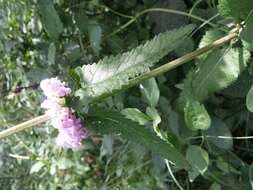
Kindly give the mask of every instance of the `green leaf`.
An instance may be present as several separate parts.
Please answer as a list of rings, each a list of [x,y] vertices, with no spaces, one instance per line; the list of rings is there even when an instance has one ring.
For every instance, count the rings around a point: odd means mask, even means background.
[[[56,167],[56,163],[55,162],[50,165],[50,169],[49,172],[51,176],[52,174],[52,176],[56,174],[57,168]]]
[[[215,183],[214,183],[210,186],[209,190],[221,190],[221,186],[219,184]]]
[[[253,86],[252,86],[249,91],[246,98],[246,105],[248,110],[252,112],[253,112]]]
[[[92,48],[92,49],[96,55],[98,55],[101,48],[102,30],[102,29],[98,22],[94,20],[89,20],[85,12],[83,11],[82,11],[75,14],[75,20],[79,29],[81,33],[89,36],[89,41]]]
[[[253,52],[253,43],[249,43],[245,41],[243,41],[243,45],[245,49],[250,50],[248,51]]]
[[[187,102],[184,111],[185,115],[185,122],[188,127],[192,130],[205,130],[209,128],[211,124],[211,120],[209,115],[204,106],[205,105],[201,105],[198,101],[191,100]]]
[[[160,95],[160,91],[156,81],[155,78],[151,78],[151,79],[146,80],[140,84],[140,90],[143,96],[146,101],[151,107],[155,107],[157,104],[159,100]]]
[[[241,19],[246,19],[249,14],[253,8],[253,4],[252,0],[219,0],[219,4],[218,8],[221,15],[228,17],[233,17],[238,20]]]
[[[156,109],[152,107],[148,107],[146,111],[147,115],[153,120],[153,126],[154,128],[158,127],[159,123],[161,123],[161,118],[159,114]]]
[[[106,39],[106,45],[110,47],[110,51],[111,50],[113,54],[120,53],[121,53],[124,48],[124,41],[119,37],[120,36],[115,35],[111,36],[112,37]]]
[[[63,31],[63,25],[54,7],[54,4],[52,0],[38,0],[38,10],[40,14],[40,18],[45,30],[49,36],[50,38],[57,39],[62,31]]]
[[[188,21],[187,17],[182,16],[177,14],[167,13],[169,12],[154,11],[156,12],[151,12],[148,14],[150,19],[154,24],[154,31],[155,33],[164,32],[178,27],[181,26],[187,25]],[[183,12],[187,11],[186,7],[187,7],[185,2],[183,1],[185,0],[174,0],[158,1],[156,0],[156,3],[151,7],[155,8],[159,8],[170,9],[179,11],[183,11]]]
[[[104,135],[101,147],[100,148],[100,156],[98,157],[102,158],[102,157],[107,155],[109,156],[113,154],[113,144],[114,140],[112,135]]]
[[[32,166],[30,170],[30,174],[39,172],[45,164],[44,163],[39,161],[40,162],[37,162],[33,165]]]
[[[102,30],[99,24],[95,21],[89,21],[87,27],[88,27],[89,39],[91,46],[95,54],[98,55],[101,48],[102,31]]]
[[[197,66],[199,66],[194,71],[190,71],[186,78],[184,82],[184,87],[182,92],[178,101],[180,110],[184,111],[186,124],[191,129],[196,129],[198,128],[207,129],[209,117],[205,109],[200,103],[207,99],[209,95],[214,93],[227,87],[234,82],[245,68],[247,64],[248,59],[250,55],[249,52],[240,48],[235,49],[229,48],[224,48],[215,50],[207,55],[204,59],[201,59]],[[200,124],[196,124],[199,120]],[[206,121],[203,124],[202,121]],[[200,102],[199,104],[196,102]]]
[[[49,45],[48,52],[48,62],[50,65],[54,65],[55,64],[55,60],[56,48],[54,43],[52,43]]]
[[[203,48],[204,47],[224,36],[224,33],[221,31],[217,29],[213,29],[206,31],[205,35],[202,38],[199,45],[199,48]]]
[[[193,51],[194,51],[195,45],[193,39],[189,37],[185,38],[184,42],[176,49],[175,50],[175,54],[179,57],[184,56],[184,55]]]
[[[60,157],[59,161],[58,159],[56,164],[60,170],[65,170],[71,168],[74,164],[72,160],[62,157],[61,159]]]
[[[241,49],[224,48],[222,49],[218,49],[208,54],[208,55],[202,62],[198,63],[198,68],[194,71],[190,71],[186,78],[184,82],[184,88],[180,96],[179,102],[181,107],[185,107],[187,99],[191,98],[197,101],[203,102],[211,94],[227,87],[235,81],[243,70],[245,69],[250,55],[248,51]]]
[[[114,56],[106,57],[102,60],[97,63],[90,65],[84,65],[81,70],[82,70],[81,76],[82,80],[82,88],[77,92],[77,96],[88,99],[91,98],[95,98],[103,95],[110,94],[115,90],[120,90],[124,86],[129,84],[129,79],[146,72],[148,72],[150,67],[156,62],[173,50],[182,42],[185,36],[192,32],[194,25],[188,25],[188,26],[175,30],[163,33],[157,36],[143,45],[141,45],[134,49],[128,52]]]
[[[208,129],[207,134],[208,136],[212,136],[207,140],[209,141],[219,148],[227,150],[232,149],[233,145],[233,140],[231,139],[226,139],[218,138],[220,136],[231,137],[232,137],[232,135],[229,129],[225,123],[221,120],[218,118],[214,118],[216,117],[212,118],[212,123],[210,128]],[[218,137],[216,138],[214,137]]]
[[[75,13],[74,18],[77,25],[77,26],[82,34],[88,34],[88,30],[87,25],[89,21],[89,18],[87,16],[85,11],[79,11]]]
[[[209,163],[209,157],[207,152],[199,146],[193,145],[191,146],[189,146],[186,152],[186,158],[188,161],[191,167],[191,169],[189,172],[190,181],[193,182],[196,177],[201,174],[205,174],[203,173],[207,170]]]
[[[250,69],[245,69],[240,75],[236,81],[231,85],[223,90],[222,93],[230,96],[235,97],[245,98],[253,83],[253,75],[251,72],[250,74]],[[241,90],[238,90],[239,89]]]
[[[252,189],[253,187],[253,164],[251,164],[249,168],[249,178]]]
[[[253,44],[253,8],[250,14],[247,18],[245,22],[246,22],[245,27],[242,32],[241,35],[242,39],[249,43]]]
[[[140,125],[144,125],[150,121],[151,121],[151,118],[147,115],[143,113],[139,110],[136,108],[127,108],[121,111],[121,113],[127,117],[125,118],[127,118],[134,121],[139,123]]]
[[[176,149],[175,149],[173,145],[166,142],[162,140],[157,136],[143,126],[133,121],[128,119],[118,112],[114,111],[94,111],[90,113],[87,119],[87,126],[89,129],[101,134],[117,134],[128,140],[132,141],[136,143],[140,144],[150,150],[164,158],[169,160],[176,164],[176,166],[186,168],[188,167],[188,163],[180,152]]]
[[[81,58],[84,54],[84,52],[82,52],[80,46],[77,44],[73,42],[69,42],[65,47],[65,51],[64,54],[69,62],[72,63],[76,61]]]
[[[248,51],[241,49],[225,48],[221,50],[219,49],[215,50],[207,56],[207,57],[203,62],[199,63],[199,68],[194,74],[192,81],[193,95],[196,100],[203,101],[208,97],[208,95],[223,89],[233,83],[237,79],[240,74],[245,68],[247,64],[248,59],[250,55]]]
[[[240,171],[236,170],[237,169],[232,166],[234,165],[232,165],[228,162],[229,161],[221,157],[218,157],[216,161],[216,167],[220,170],[225,174],[230,174],[232,173],[237,174],[241,174]]]
[[[224,32],[219,31],[221,30],[216,29],[213,29],[206,31],[205,35],[202,38],[199,45],[199,48],[202,48],[210,44],[215,41],[224,36]],[[202,59],[206,58],[206,56],[211,52],[206,52],[208,53],[203,54],[200,56],[198,57]]]

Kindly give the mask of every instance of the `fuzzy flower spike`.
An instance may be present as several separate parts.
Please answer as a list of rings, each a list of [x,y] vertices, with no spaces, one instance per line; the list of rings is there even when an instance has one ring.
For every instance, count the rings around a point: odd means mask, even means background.
[[[58,129],[59,133],[56,139],[56,144],[65,148],[77,149],[81,147],[81,141],[87,137],[88,132],[86,128],[82,127],[81,120],[75,116],[71,109],[65,106],[65,96],[71,93],[71,89],[66,87],[64,82],[62,82],[56,78],[52,78],[50,79],[46,79],[41,81],[40,86],[44,93],[47,98],[42,102],[41,107],[47,110],[46,112],[51,118],[51,122],[54,128]]]

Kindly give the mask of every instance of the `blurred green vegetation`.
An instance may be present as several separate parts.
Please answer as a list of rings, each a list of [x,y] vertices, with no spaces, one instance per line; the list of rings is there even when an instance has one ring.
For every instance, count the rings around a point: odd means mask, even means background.
[[[213,0],[129,0],[125,1],[115,0],[7,0],[0,0],[0,126],[1,130],[44,113],[40,106],[43,97],[38,86],[41,79],[57,76],[61,79],[66,80],[73,89],[78,88],[72,74],[74,68],[95,62],[108,55],[121,53],[131,49],[159,33],[192,23],[197,25],[197,32],[192,36],[187,38],[181,46],[159,62],[160,65],[196,49],[205,32],[215,27],[222,30],[227,30],[232,21],[217,15],[217,1]],[[184,189],[200,190],[204,189],[217,190],[247,190],[252,188],[253,181],[251,161],[253,157],[253,145],[251,139],[241,140],[205,138],[209,135],[218,136],[249,136],[252,132],[252,115],[247,109],[245,104],[247,92],[252,84],[252,68],[250,64],[235,83],[224,90],[210,96],[205,104],[212,118],[211,128],[206,132],[194,132],[186,128],[179,114],[176,110],[176,101],[182,88],[183,80],[189,71],[197,65],[193,62],[153,79],[146,81],[141,85],[107,98],[104,102],[99,103],[99,107],[120,111],[126,108],[138,108],[134,110],[124,110],[129,114],[138,115],[137,120],[146,123],[149,128],[160,127],[168,137],[179,146],[183,144],[187,159],[194,164],[198,162],[204,163],[200,171],[189,171],[189,177],[186,171],[179,171],[172,167],[175,177]],[[71,190],[88,189],[111,190],[167,189],[174,190],[179,189],[170,174],[163,159],[151,153],[141,146],[127,141],[116,135],[100,135],[92,134],[89,139],[84,141],[84,148],[78,151],[64,150],[56,146],[54,142],[56,132],[48,123],[25,131],[0,141],[0,190],[6,190],[48,190]],[[153,7],[188,12],[188,17],[164,12],[151,12],[138,17],[136,16],[144,10]],[[192,18],[191,13],[206,21],[211,18],[211,25]],[[208,163],[204,162],[209,157]]]

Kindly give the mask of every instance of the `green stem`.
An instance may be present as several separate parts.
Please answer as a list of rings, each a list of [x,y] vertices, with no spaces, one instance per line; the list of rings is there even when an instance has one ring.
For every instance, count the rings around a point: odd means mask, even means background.
[[[170,164],[168,160],[165,160],[166,165],[170,175],[173,180],[177,186],[179,190],[185,190],[183,188],[179,183],[175,177],[171,169]]]
[[[215,48],[217,48],[230,41],[238,36],[238,34],[234,32],[233,32],[222,38],[204,47],[185,55],[168,63],[163,65],[144,74],[129,81],[129,85],[130,87],[140,83],[141,81],[158,76],[159,75],[175,68],[185,63],[190,61],[203,54]]]
[[[237,37],[239,29],[235,28],[227,35],[202,48],[199,49],[185,55],[181,57],[161,66],[141,75],[129,80],[128,85],[123,86],[120,90],[116,90],[112,93],[104,94],[92,100],[92,103],[98,102],[102,99],[106,98],[115,94],[119,92],[120,91],[127,89],[136,85],[140,83],[145,80],[158,76],[175,68],[194,59],[199,56],[211,50],[219,47]]]
[[[151,9],[147,9],[139,13],[134,17],[126,23],[113,32],[106,36],[106,38],[107,38],[120,32],[126,28],[134,22],[140,17],[144,15],[145,14],[152,12],[163,12],[175,14],[184,16],[189,17],[202,22],[207,24],[215,28],[217,28],[217,25],[213,23],[195,15],[185,12],[171,9],[159,8],[149,8]]]

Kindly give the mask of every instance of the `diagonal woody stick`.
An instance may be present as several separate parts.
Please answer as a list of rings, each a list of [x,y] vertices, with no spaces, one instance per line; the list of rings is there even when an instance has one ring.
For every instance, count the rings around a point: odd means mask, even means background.
[[[199,49],[185,55],[168,63],[163,65],[133,79],[128,82],[131,82],[122,89],[126,89],[138,84],[144,80],[157,76],[163,73],[173,69],[185,63],[190,61],[199,56],[213,49],[218,48],[224,44],[234,39],[238,36],[239,28],[235,28],[227,35],[202,48]],[[0,140],[11,135],[23,130],[45,122],[49,120],[50,118],[49,116],[45,114],[46,115],[39,116],[30,120],[17,125],[8,129],[4,130],[0,132]],[[115,93],[104,96],[100,98],[105,98],[105,97],[113,95]]]
[[[4,138],[5,137],[9,136],[23,130],[27,128],[29,128],[41,123],[48,121],[50,119],[49,115],[46,114],[44,115],[39,116],[27,121],[12,127],[8,129],[4,130],[0,132],[0,139]]]

